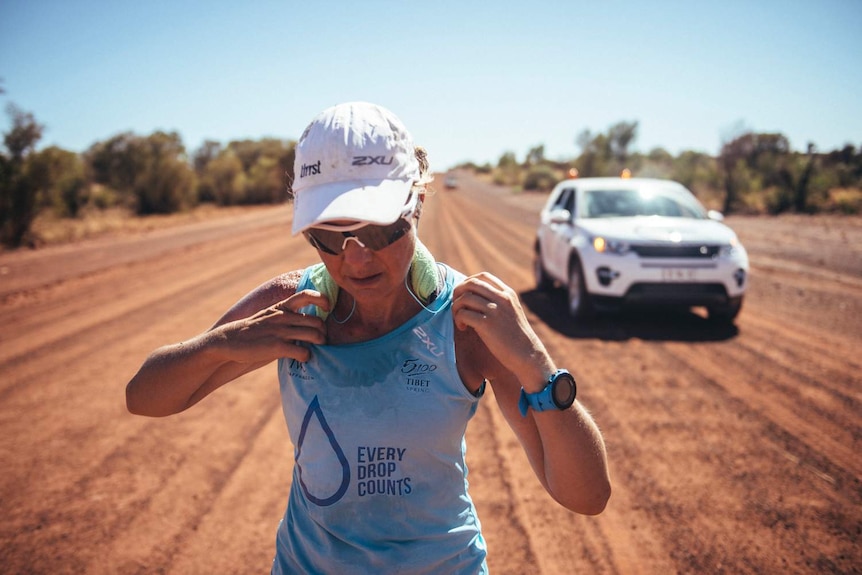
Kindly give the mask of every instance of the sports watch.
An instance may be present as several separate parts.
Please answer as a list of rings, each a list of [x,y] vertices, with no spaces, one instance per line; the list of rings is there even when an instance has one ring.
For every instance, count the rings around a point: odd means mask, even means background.
[[[570,372],[564,369],[559,369],[549,378],[546,386],[540,392],[528,393],[521,387],[519,402],[519,409],[523,417],[527,416],[527,411],[531,408],[536,411],[544,411],[553,409],[564,410],[572,406],[576,397],[577,389],[576,382]]]

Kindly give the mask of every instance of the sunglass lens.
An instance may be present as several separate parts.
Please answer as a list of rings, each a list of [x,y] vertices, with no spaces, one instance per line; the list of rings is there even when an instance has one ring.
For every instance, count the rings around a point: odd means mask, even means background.
[[[353,231],[336,231],[317,228],[303,232],[307,239],[316,248],[328,254],[337,255],[343,252],[346,238],[354,237],[366,247],[375,251],[385,248],[404,236],[411,229],[411,223],[405,219],[400,219],[392,224],[382,226],[368,225]]]

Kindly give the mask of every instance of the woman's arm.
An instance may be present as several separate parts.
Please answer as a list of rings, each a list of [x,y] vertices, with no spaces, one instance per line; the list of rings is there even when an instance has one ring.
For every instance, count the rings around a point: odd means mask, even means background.
[[[604,441],[597,426],[583,405],[576,400],[571,408],[564,411],[554,410],[539,412],[529,410],[524,418],[517,408],[522,384],[527,392],[540,391],[548,377],[521,379],[509,373],[490,379],[497,402],[508,423],[515,432],[526,452],[536,474],[551,496],[568,509],[579,513],[593,515],[601,513],[605,508],[611,492]]]
[[[212,328],[186,341],[158,348],[145,361],[126,387],[127,408],[131,413],[152,416],[167,416],[187,409],[221,386],[278,358],[285,357],[306,361],[310,352],[303,342],[319,344],[325,342],[325,328],[321,318],[298,313],[305,305],[316,305],[328,309],[328,301],[319,292],[307,291],[295,293],[296,281],[285,282],[284,275],[257,288],[232,307]]]
[[[530,393],[541,391],[557,367],[529,324],[515,292],[491,274],[482,273],[471,277],[455,288],[453,311],[457,328],[467,333],[458,339],[470,351],[465,355],[478,375],[491,381],[497,402],[507,421],[518,437],[538,478],[552,497],[570,510],[585,514],[599,514],[605,507],[611,492],[604,441],[597,426],[585,408],[577,400],[568,410],[550,410],[537,413],[530,409],[524,418],[517,407],[521,388]]]

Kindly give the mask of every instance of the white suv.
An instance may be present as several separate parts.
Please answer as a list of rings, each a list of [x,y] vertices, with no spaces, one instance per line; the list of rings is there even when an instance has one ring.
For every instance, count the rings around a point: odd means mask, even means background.
[[[582,178],[562,181],[555,187],[542,211],[535,247],[534,270],[538,289],[548,289],[558,282],[567,288],[568,311],[572,317],[581,318],[604,306],[618,307],[623,304],[667,305],[684,307],[705,306],[710,320],[731,324],[740,311],[748,280],[749,263],[747,253],[732,230],[721,222],[722,214],[705,209],[688,189],[674,181],[642,178]]]

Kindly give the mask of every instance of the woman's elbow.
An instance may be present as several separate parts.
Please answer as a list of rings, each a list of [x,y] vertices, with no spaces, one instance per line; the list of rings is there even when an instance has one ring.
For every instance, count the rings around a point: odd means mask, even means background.
[[[572,493],[567,497],[554,497],[558,502],[569,510],[580,514],[593,516],[601,514],[605,509],[610,498],[611,494],[611,486],[609,481],[605,481],[600,485],[596,485],[587,490],[580,490],[576,493]]]
[[[596,490],[596,493],[589,500],[585,506],[580,512],[585,515],[593,515],[593,516],[601,514],[606,508],[611,495],[611,486],[608,481],[601,489]]]
[[[177,410],[166,409],[166,408],[153,401],[149,394],[132,380],[127,384],[125,392],[126,407],[128,412],[134,415],[154,417],[163,417],[174,414]]]
[[[134,415],[149,416],[153,415],[146,402],[142,401],[141,394],[136,391],[131,383],[127,385],[125,395],[127,411]]]

